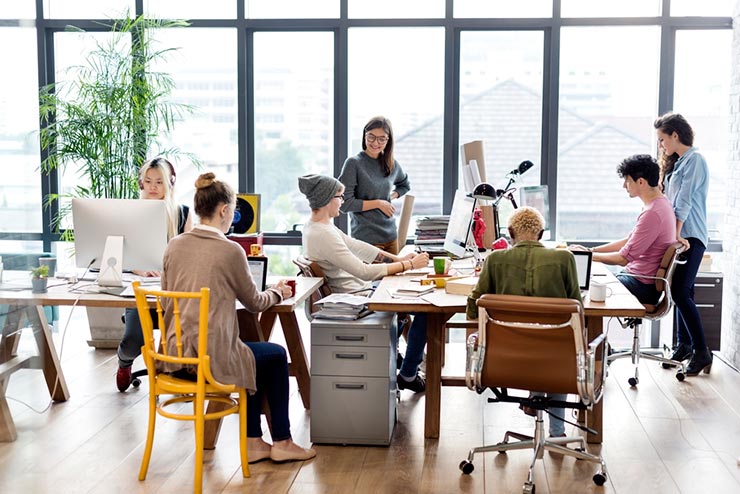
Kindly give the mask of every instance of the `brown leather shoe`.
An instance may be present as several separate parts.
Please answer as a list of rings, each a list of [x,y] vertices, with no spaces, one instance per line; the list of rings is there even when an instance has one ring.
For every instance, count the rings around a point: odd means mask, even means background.
[[[251,464],[260,462],[271,458],[271,450],[253,450],[248,452],[248,463]]]

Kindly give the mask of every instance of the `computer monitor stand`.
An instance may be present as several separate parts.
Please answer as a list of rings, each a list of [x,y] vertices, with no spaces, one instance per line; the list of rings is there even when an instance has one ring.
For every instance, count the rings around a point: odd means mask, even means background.
[[[122,265],[123,246],[124,236],[108,236],[105,245],[100,265],[100,272],[98,278],[98,286],[123,287],[123,274]]]

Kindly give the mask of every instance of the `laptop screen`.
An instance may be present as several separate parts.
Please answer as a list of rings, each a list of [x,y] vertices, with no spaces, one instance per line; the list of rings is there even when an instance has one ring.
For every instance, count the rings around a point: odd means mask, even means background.
[[[575,258],[578,277],[579,286],[581,290],[589,290],[590,276],[592,257],[592,252],[588,251],[571,251]]]
[[[248,256],[248,263],[252,277],[258,289],[262,291],[266,290],[267,278],[267,266],[268,258],[263,256]]]

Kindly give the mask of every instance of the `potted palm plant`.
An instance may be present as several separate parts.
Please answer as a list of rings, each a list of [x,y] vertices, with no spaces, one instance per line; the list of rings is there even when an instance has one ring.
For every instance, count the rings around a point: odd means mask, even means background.
[[[47,293],[47,285],[49,269],[49,265],[43,265],[31,269],[32,293]]]
[[[79,66],[71,67],[66,78],[40,89],[40,113],[41,121],[40,140],[43,150],[41,167],[44,172],[73,166],[79,181],[72,189],[47,196],[45,206],[56,208],[51,228],[61,235],[62,240],[73,240],[73,230],[64,228],[73,197],[112,198],[138,198],[138,171],[148,155],[185,156],[192,164],[200,165],[195,157],[176,148],[164,148],[160,135],[172,131],[176,122],[192,111],[192,107],[171,101],[170,96],[176,84],[168,73],[154,70],[155,63],[165,59],[177,48],[159,48],[153,37],[158,30],[186,26],[187,22],[179,20],[155,20],[141,16],[111,21],[112,36],[96,39],[96,45]],[[117,345],[123,330],[120,310],[106,309],[87,310],[91,325],[92,347],[109,347]],[[69,31],[82,32],[72,26]],[[100,311],[109,312],[102,317]]]

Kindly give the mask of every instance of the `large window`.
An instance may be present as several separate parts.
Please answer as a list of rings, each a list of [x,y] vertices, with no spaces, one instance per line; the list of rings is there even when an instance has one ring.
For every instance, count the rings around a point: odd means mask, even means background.
[[[487,181],[500,189],[506,185],[508,173],[524,160],[531,160],[536,165],[520,178],[520,185],[540,185],[540,170],[542,115],[543,61],[543,35],[542,31],[520,32],[515,31],[495,32],[472,32],[461,33],[460,90],[460,144],[475,140],[483,140]]]
[[[292,33],[280,32],[259,32],[254,35],[254,114],[255,192],[260,193],[262,201],[262,230],[267,231],[287,232],[294,224],[303,223],[310,213],[306,199],[298,190],[297,177],[309,173],[333,175],[333,92],[333,34],[325,32]]]
[[[393,122],[396,140],[395,157],[410,177],[416,215],[445,213],[460,182],[460,143],[483,140],[488,181],[499,189],[507,184],[510,172],[526,159],[535,164],[514,186],[547,184],[555,220],[551,226],[558,239],[601,242],[623,236],[631,229],[642,204],[625,193],[615,168],[626,155],[657,152],[652,122],[662,112],[672,110],[684,114],[696,129],[696,145],[708,159],[711,172],[709,220],[714,249],[722,238],[727,163],[729,78],[731,65],[732,13],[736,0],[627,0],[620,2],[581,0],[408,0],[215,0],[206,3],[193,0],[21,0],[0,2],[0,47],[0,61],[7,77],[0,78],[0,154],[4,180],[0,184],[0,241],[51,248],[58,239],[42,206],[47,193],[66,193],[83,182],[72,165],[50,180],[37,172],[42,155],[38,142],[38,84],[45,79],[70,82],[98,42],[111,40],[109,17],[129,13],[187,19],[190,26],[156,33],[158,45],[177,49],[153,70],[167,71],[176,83],[170,100],[191,105],[195,111],[177,120],[174,132],[161,136],[164,147],[178,147],[242,191],[262,194],[261,226],[270,250],[300,245],[300,236],[285,234],[308,216],[306,201],[297,189],[297,176],[307,173],[336,174],[346,158],[361,150],[362,126],[373,116],[384,115]],[[194,177],[201,171],[182,156],[176,157],[178,201],[190,203]],[[36,19],[36,5],[43,5],[43,15]],[[68,24],[86,32],[64,29]]]
[[[38,82],[36,60],[36,38],[34,29],[9,27],[0,29],[0,46],[6,47],[0,51],[0,67],[4,68],[5,75],[0,78],[0,166],[3,178],[0,184],[0,209],[2,216],[0,223],[0,232],[32,232],[41,230],[41,208],[42,202],[41,181],[37,170],[40,161],[37,130],[38,126],[38,99],[37,90]]]
[[[658,110],[659,30],[651,26],[639,27],[563,28],[561,38],[560,94],[557,181],[557,238],[602,241],[626,237],[633,226],[642,205],[639,199],[630,199],[622,187],[622,181],[616,173],[616,166],[627,156],[639,153],[655,153],[652,123]]]
[[[176,192],[179,202],[192,205],[195,179],[201,172],[211,171],[238,189],[238,127],[237,120],[238,98],[237,81],[236,30],[225,28],[177,28],[157,31],[154,35],[159,49],[174,49],[153,69],[171,74],[175,84],[172,94],[173,102],[192,107],[193,111],[182,115],[175,124],[174,132],[162,139],[163,149],[177,148],[181,153],[170,157],[178,173]],[[192,154],[202,162],[202,168],[198,169],[187,156]],[[160,152],[152,148],[150,155]]]
[[[711,240],[721,240],[729,170],[728,161],[729,129],[729,86],[731,74],[731,48],[732,36],[729,31],[679,31],[676,35],[676,58],[674,84],[674,110],[687,118],[695,133],[695,140],[694,144],[707,160],[710,172],[710,181],[707,205],[709,235]],[[708,46],[712,47],[712,57],[706,56]]]
[[[444,31],[439,28],[356,28],[349,31],[349,73],[348,77],[349,141],[349,154],[354,155],[362,150],[362,129],[369,119],[377,115],[382,115],[391,120],[395,138],[394,157],[409,176],[411,184],[411,194],[415,195],[414,210],[416,214],[439,214],[441,210],[443,154],[444,58],[437,55],[444,52]]]

